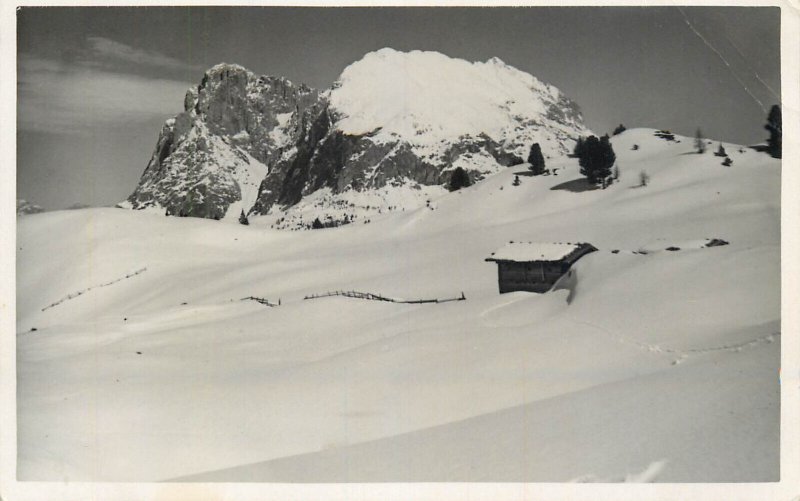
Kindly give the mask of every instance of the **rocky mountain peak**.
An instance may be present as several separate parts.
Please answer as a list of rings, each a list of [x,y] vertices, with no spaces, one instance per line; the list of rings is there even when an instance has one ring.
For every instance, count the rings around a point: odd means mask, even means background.
[[[403,52],[386,48],[370,53],[347,67],[331,88],[322,93],[282,77],[256,75],[240,65],[223,63],[206,70],[198,86],[187,90],[183,112],[165,123],[153,154],[137,188],[125,204],[135,209],[156,208],[170,215],[236,219],[241,212],[263,215],[284,211],[320,190],[327,190],[334,206],[351,207],[350,194],[392,187],[442,186],[457,166],[466,170],[474,182],[509,165],[521,163],[532,143],[539,142],[546,156],[568,154],[575,138],[586,133],[578,107],[554,87],[493,57],[485,62],[471,62],[430,51]],[[369,204],[380,211],[381,202]]]
[[[239,65],[222,63],[207,70],[198,86],[187,90],[184,100],[184,112],[166,121],[159,135],[155,150],[134,193],[121,205],[137,209],[149,208],[162,210],[169,215],[214,218],[236,218],[242,210],[248,211],[255,203],[259,185],[276,162],[298,140],[303,131],[302,118],[308,108],[315,106],[320,99],[318,92],[304,85],[295,86],[290,80],[280,77],[258,76]]]

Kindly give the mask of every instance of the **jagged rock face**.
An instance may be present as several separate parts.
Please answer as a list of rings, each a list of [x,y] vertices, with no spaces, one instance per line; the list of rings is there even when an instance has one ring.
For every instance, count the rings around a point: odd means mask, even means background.
[[[126,202],[133,208],[157,207],[172,215],[233,219],[243,212],[261,214],[300,203],[303,198],[323,188],[338,193],[378,189],[387,186],[444,185],[457,166],[465,169],[474,181],[507,166],[523,163],[533,142],[539,142],[546,157],[568,154],[576,137],[587,133],[577,106],[555,88],[494,58],[484,63],[471,63],[432,52],[399,52],[384,48],[347,67],[332,88],[321,94],[305,86],[296,86],[284,78],[257,76],[239,66],[222,64],[207,71],[198,87],[186,93],[183,112],[164,124],[154,152],[137,189]]]
[[[198,88],[188,90],[184,102],[185,111],[165,123],[158,138],[155,150],[134,193],[127,199],[127,205],[135,209],[152,207],[162,209],[169,215],[200,217],[219,219],[237,217],[242,209],[246,211],[254,204],[260,183],[285,151],[298,141],[303,131],[300,121],[307,108],[316,104],[320,98],[317,92],[303,85],[296,86],[284,78],[259,77],[239,66],[222,64],[207,70]]]
[[[211,134],[230,137],[235,144],[266,165],[272,165],[286,148],[297,142],[302,131],[297,119],[319,101],[319,94],[303,84],[296,86],[284,78],[257,76],[241,67],[229,64],[206,73],[198,89],[198,96],[195,107],[196,114],[203,118]]]
[[[329,109],[324,109],[312,124],[308,133],[298,145],[296,154],[280,161],[262,184],[257,203],[253,208],[254,213],[265,214],[275,205],[290,206],[300,202],[302,198],[322,188],[330,188],[334,194],[350,189],[359,191],[383,187],[393,181],[408,180],[421,184],[431,185],[444,183],[450,174],[442,171],[441,166],[427,162],[414,154],[408,144],[401,141],[387,142],[373,142],[369,136],[349,135],[333,128],[333,120]]]
[[[43,208],[37,205],[31,203],[23,199],[16,199],[16,215],[19,216],[44,212]]]

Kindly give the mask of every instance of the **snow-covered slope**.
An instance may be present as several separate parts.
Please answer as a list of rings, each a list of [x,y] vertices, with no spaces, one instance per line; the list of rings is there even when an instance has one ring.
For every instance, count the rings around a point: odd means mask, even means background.
[[[588,190],[573,159],[552,160],[557,176],[525,177],[525,166],[506,169],[469,188],[432,197],[426,208],[377,214],[370,223],[309,232],[274,231],[255,222],[248,226],[111,209],[54,212],[18,220],[18,439],[20,480],[154,480],[190,477],[194,480],[349,481],[433,480],[536,481],[772,481],[778,477],[780,329],[780,162],[764,154],[724,143],[734,163],[726,168],[713,154],[694,155],[690,138],[669,143],[640,128],[612,138],[622,178],[605,190]],[[496,266],[483,260],[509,241],[588,242],[600,249],[575,263],[576,281],[548,294],[498,294]],[[338,289],[371,292],[406,299],[466,296],[466,301],[414,305],[333,297],[305,300],[304,296]],[[723,238],[729,245],[701,249],[705,238]],[[282,303],[272,308],[244,298],[252,296]],[[642,169],[651,176],[649,186],[638,187]]]
[[[155,207],[170,214],[215,218],[237,216],[241,210],[257,215],[270,215],[294,222],[283,226],[303,227],[295,212],[313,213],[313,217],[324,217],[324,209],[334,210],[353,202],[352,192],[366,193],[384,190],[442,188],[456,167],[463,167],[474,182],[507,166],[521,163],[533,143],[538,141],[546,155],[553,158],[566,154],[577,137],[586,133],[578,107],[553,87],[496,59],[473,63],[434,52],[381,50],[366,55],[346,68],[332,88],[321,94],[303,85],[296,86],[284,78],[257,76],[238,65],[220,64],[207,71],[200,85],[186,94],[185,112],[165,123],[151,159],[136,190],[122,206],[137,209]],[[347,215],[361,218],[389,210],[401,200],[405,209],[419,208],[429,197],[390,194],[373,197],[373,203]],[[319,194],[313,203],[295,207],[311,194],[326,189],[329,197]]]

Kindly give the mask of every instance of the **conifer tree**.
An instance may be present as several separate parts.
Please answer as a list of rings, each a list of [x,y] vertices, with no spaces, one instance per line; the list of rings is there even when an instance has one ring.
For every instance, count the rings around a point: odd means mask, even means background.
[[[544,173],[545,169],[545,160],[542,154],[541,149],[539,143],[534,143],[531,148],[528,158],[528,162],[530,165],[530,169],[534,175],[540,175]]]
[[[722,144],[720,142],[717,152],[715,152],[715,156],[723,157],[727,156],[727,154]]]
[[[580,136],[577,140],[573,150],[573,157],[580,158],[583,152],[585,147],[586,139]]]
[[[623,124],[619,124],[614,130],[612,134],[613,135],[615,136],[625,131],[627,129],[626,128]]]
[[[249,225],[249,221],[243,210],[242,210],[240,214],[239,221],[240,224],[245,225]]]
[[[612,172],[611,170],[615,163],[616,157],[609,139],[608,135],[604,135],[600,140],[600,148],[598,154],[598,164],[596,170],[596,179],[600,182],[604,182],[611,176]]]
[[[579,158],[580,171],[588,180],[592,184],[605,184],[607,180],[611,175],[611,170],[615,163],[616,157],[608,136],[606,135],[599,139],[595,136],[591,136],[586,139],[580,159]]]
[[[598,149],[599,141],[597,137],[592,135],[585,139],[580,150],[581,153],[579,159],[580,173],[588,178],[589,183],[596,184],[596,179],[594,173],[596,166],[597,151]]]
[[[694,145],[697,153],[702,155],[706,150],[706,146],[705,139],[700,128],[698,128],[696,132]]]
[[[468,175],[464,169],[458,166],[453,172],[451,176],[450,182],[448,187],[449,191],[455,191],[461,189],[461,188],[470,186],[471,182]]]
[[[765,129],[769,131],[770,135],[768,139],[768,153],[775,158],[782,158],[782,113],[779,105],[773,105],[769,113],[765,127]]]

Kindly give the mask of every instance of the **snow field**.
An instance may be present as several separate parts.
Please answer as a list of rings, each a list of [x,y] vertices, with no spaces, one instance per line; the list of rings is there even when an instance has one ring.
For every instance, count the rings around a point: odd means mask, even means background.
[[[710,155],[690,155],[691,141],[667,143],[641,128],[612,138],[624,176],[607,190],[579,191],[577,160],[567,158],[551,164],[563,167],[559,176],[527,177],[516,188],[510,183],[523,166],[509,168],[472,187],[440,196],[428,207],[385,214],[372,223],[303,232],[276,231],[255,223],[248,226],[114,209],[63,211],[26,216],[18,221],[18,355],[19,475],[21,479],[163,480],[173,478],[286,481],[587,481],[767,481],[777,479],[779,399],[780,297],[779,162],[749,150],[728,169]],[[483,259],[508,241],[589,242],[599,248],[575,264],[576,286],[544,294],[497,294],[496,266]],[[338,289],[368,291],[395,297],[452,297],[463,291],[468,300],[436,305],[407,305],[343,298],[301,300],[304,295]],[[729,246],[631,254],[644,246],[666,247],[707,238],[725,238]],[[75,291],[113,280],[146,266],[146,272],[88,292],[42,312],[43,307]],[[283,302],[275,309],[239,299],[253,295]],[[639,189],[631,171],[648,170],[652,184]]]

